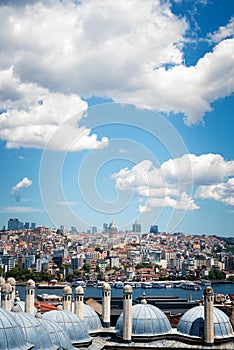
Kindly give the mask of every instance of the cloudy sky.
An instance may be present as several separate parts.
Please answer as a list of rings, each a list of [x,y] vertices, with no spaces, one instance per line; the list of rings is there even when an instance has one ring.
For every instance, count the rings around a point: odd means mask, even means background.
[[[234,149],[233,145],[234,73],[234,1],[204,0],[72,0],[27,1],[5,0],[0,2],[0,145],[1,149],[0,202],[0,227],[7,224],[8,219],[12,217],[52,227],[75,226],[80,230],[85,230],[94,225],[100,227],[114,219],[118,227],[129,229],[136,219],[141,225],[146,232],[152,224],[158,224],[160,231],[215,234],[230,236],[234,235]]]

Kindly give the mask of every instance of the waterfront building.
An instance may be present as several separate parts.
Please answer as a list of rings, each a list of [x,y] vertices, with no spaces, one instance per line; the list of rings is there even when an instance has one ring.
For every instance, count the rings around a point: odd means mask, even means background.
[[[24,258],[24,262],[23,264],[24,268],[30,269],[35,263],[35,255],[26,255]]]
[[[5,272],[7,272],[11,270],[11,269],[15,267],[16,263],[16,258],[8,254],[0,254],[0,266],[1,264],[4,268]]]

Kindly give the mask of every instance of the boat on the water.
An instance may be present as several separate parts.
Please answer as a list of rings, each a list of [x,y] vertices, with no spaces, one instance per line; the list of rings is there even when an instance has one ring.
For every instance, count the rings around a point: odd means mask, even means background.
[[[155,282],[152,283],[152,288],[165,288],[165,283]]]
[[[95,286],[98,288],[102,288],[105,282],[106,283],[105,281],[99,281]]]
[[[125,284],[121,281],[116,281],[114,285],[115,288],[119,289],[123,289],[124,285]]]
[[[135,282],[135,288],[141,288],[141,283],[139,282]]]
[[[211,281],[203,279],[203,281],[202,279],[200,283],[202,284],[200,285],[207,286],[211,286]]]
[[[147,282],[143,282],[145,283],[142,283],[142,288],[148,289],[152,288],[152,283]]]
[[[62,284],[54,284],[46,283],[48,284],[43,283],[42,284],[38,284],[36,285],[38,289],[62,289],[66,286],[70,284],[60,283]]]
[[[86,288],[86,283],[83,281],[74,281],[72,284],[73,287],[78,287],[79,286],[83,288]]]

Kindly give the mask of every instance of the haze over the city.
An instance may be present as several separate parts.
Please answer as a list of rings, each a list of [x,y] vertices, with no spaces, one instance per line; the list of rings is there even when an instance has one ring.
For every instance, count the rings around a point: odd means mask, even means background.
[[[0,227],[7,224],[9,218],[18,218],[24,222],[32,222],[51,227],[63,225],[69,229],[73,225],[80,231],[96,225],[101,229],[104,222],[109,223],[114,219],[118,229],[129,229],[135,221],[141,223],[143,231],[147,231],[152,224],[158,224],[160,231],[233,236],[234,190],[233,112],[234,102],[234,5],[232,1],[204,0],[174,0],[168,1],[150,0],[30,1],[5,1],[0,2],[1,33],[0,38],[0,136],[1,158],[0,203]]]

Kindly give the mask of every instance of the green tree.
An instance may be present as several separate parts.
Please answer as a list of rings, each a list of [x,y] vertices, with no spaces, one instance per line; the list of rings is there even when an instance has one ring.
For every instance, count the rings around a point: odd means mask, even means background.
[[[100,272],[100,267],[98,263],[96,265],[95,272]]]
[[[91,268],[91,267],[90,263],[84,263],[82,269],[87,273],[89,273]]]
[[[209,278],[212,279],[225,279],[225,275],[221,270],[217,269],[212,269],[209,273]]]
[[[147,268],[151,269],[152,268],[152,264],[147,262],[141,262],[143,263],[139,263],[136,265],[136,269]]]
[[[6,278],[11,277],[15,278],[16,281],[19,281],[24,282],[32,278],[34,278],[34,273],[33,273],[28,269],[22,268],[21,266],[17,265],[16,266],[6,273]]]
[[[5,272],[4,268],[0,266],[0,275],[1,277],[5,277]]]
[[[104,279],[104,273],[103,272],[99,272],[97,275],[97,279],[100,281]]]

